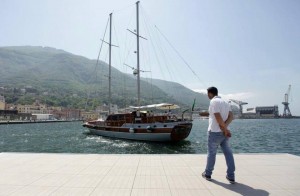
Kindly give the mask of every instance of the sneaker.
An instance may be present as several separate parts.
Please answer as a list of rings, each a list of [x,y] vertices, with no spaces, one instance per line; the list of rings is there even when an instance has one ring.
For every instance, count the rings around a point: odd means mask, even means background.
[[[211,176],[205,174],[205,172],[203,172],[202,175],[203,178],[209,181],[213,180],[211,178]]]
[[[235,180],[234,179],[230,179],[227,175],[226,178],[231,184],[235,184]]]

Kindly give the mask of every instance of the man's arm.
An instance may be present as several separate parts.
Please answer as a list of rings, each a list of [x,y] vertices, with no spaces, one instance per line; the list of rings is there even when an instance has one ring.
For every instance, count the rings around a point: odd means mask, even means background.
[[[214,115],[219,125],[225,136],[226,136],[230,137],[231,135],[230,131],[227,128],[227,127],[231,122],[233,120],[233,116],[232,112],[230,112],[227,120],[224,122],[220,114],[221,113],[214,113]]]
[[[220,114],[221,113],[214,113],[215,119],[216,119],[218,123],[221,128],[223,127],[227,127],[226,123],[224,122]]]
[[[225,123],[228,128],[229,125],[233,120],[234,119],[232,111],[229,111],[229,114],[227,120],[226,119]]]

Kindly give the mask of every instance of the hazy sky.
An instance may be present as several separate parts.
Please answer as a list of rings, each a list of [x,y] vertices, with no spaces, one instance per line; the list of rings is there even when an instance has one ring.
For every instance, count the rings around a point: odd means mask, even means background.
[[[201,91],[212,85],[218,87],[221,94],[227,98],[234,98],[249,102],[248,107],[271,105],[279,105],[282,114],[282,101],[289,84],[292,84],[292,95],[291,110],[293,114],[300,115],[300,65],[300,0],[295,0],[173,0],[141,0],[141,34],[149,39],[140,41],[143,48],[141,64],[143,70],[151,69],[152,78],[157,78],[176,81],[192,89]],[[96,59],[100,44],[100,40],[104,32],[109,13],[113,11],[114,33],[114,43],[121,47],[114,49],[114,56],[119,56],[113,62],[114,66],[120,70],[130,72],[121,65],[125,62],[135,66],[134,38],[125,28],[135,29],[135,1],[131,0],[35,0],[0,0],[0,46],[15,46],[26,45],[55,47],[79,55],[92,59]],[[159,38],[154,25],[158,27],[180,53],[199,77],[201,82],[170,48],[163,38]],[[146,46],[155,48],[161,44],[161,48],[156,48],[158,52],[147,52]],[[167,56],[157,61],[153,60],[155,55]],[[150,31],[146,31],[149,24]]]

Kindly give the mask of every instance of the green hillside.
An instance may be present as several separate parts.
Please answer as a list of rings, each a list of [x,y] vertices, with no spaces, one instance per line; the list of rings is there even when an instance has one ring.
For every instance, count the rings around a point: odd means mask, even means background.
[[[192,105],[194,101],[195,98],[196,100],[196,107],[205,108],[207,108],[209,103],[208,97],[207,96],[197,92],[193,91],[182,85],[178,83],[162,80],[157,79],[153,79],[152,82],[154,85],[158,87],[166,93],[177,101],[182,103],[186,103],[187,104]]]
[[[101,61],[96,68],[96,60],[91,60],[81,56],[74,55],[65,51],[47,47],[25,46],[19,46],[17,47],[0,47],[0,86],[4,87],[0,93],[4,95],[8,103],[29,103],[37,99],[50,105],[80,108],[88,107],[91,108],[96,105],[108,102],[108,65]],[[153,80],[153,86],[145,80],[141,82],[141,99],[142,104],[146,104],[164,102],[174,102],[183,105],[190,105],[195,96],[199,97],[200,105],[207,105],[208,101],[200,96],[202,95],[194,92],[177,83],[172,83],[172,85],[176,85],[185,96],[173,92],[165,85],[163,81]],[[135,105],[136,101],[136,79],[112,67],[112,84],[113,102],[121,106]],[[22,93],[21,89],[27,87],[26,93]]]

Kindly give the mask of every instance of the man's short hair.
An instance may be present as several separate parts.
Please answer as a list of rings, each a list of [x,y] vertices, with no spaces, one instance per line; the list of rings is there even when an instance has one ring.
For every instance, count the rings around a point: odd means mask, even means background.
[[[216,96],[218,95],[218,89],[215,87],[209,87],[207,90],[207,92],[212,94]]]

